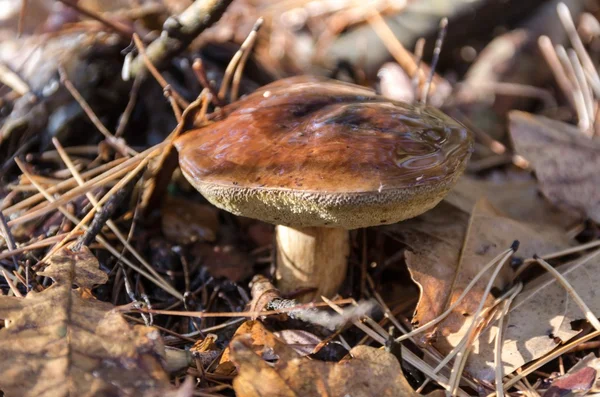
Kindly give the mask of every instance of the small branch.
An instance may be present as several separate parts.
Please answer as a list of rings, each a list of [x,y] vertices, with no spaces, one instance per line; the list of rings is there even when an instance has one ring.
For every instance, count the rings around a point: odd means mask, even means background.
[[[572,92],[575,103],[576,112],[578,117],[578,128],[583,131],[588,131],[590,126],[589,123],[589,117],[587,113],[587,108],[585,104],[582,87],[577,79],[575,70],[569,58],[565,49],[562,45],[557,45],[555,49],[557,55],[567,75],[573,86],[573,90]]]
[[[502,361],[503,332],[504,320],[507,316],[513,300],[521,291],[523,287],[523,283],[519,283],[512,293],[504,302],[498,323],[498,332],[496,336],[495,345],[495,384],[497,397],[504,397],[503,381],[504,365]]]
[[[181,123],[182,119],[182,111],[179,106],[173,94],[173,90],[171,86],[169,85],[163,89],[163,93],[164,97],[168,100],[170,104],[175,118],[177,122],[177,124]]]
[[[73,251],[79,251],[84,246],[88,246],[93,242],[104,226],[114,213],[116,210],[132,190],[134,186],[140,179],[143,173],[143,168],[132,176],[131,180],[122,188],[117,191],[107,200],[105,205],[101,209],[97,211],[95,217],[83,236],[80,237],[74,246]]]
[[[414,95],[415,100],[419,100],[419,93],[420,95],[419,88],[422,83],[420,80],[420,75],[421,65],[424,51],[424,47],[426,42],[426,40],[422,37],[417,40],[415,47],[415,60],[417,68],[415,72],[411,77],[412,81],[411,83]]]
[[[396,61],[404,70],[409,76],[418,76],[418,80],[422,85],[425,81],[426,77],[423,69],[418,67],[411,53],[405,49],[403,45],[398,40],[379,12],[373,11],[367,18],[368,22],[384,44],[392,56]]]
[[[5,216],[0,209],[0,234],[4,237],[7,247],[10,251],[14,251],[17,247],[13,236],[8,225]],[[18,269],[19,265],[14,255],[12,258],[15,269]]]
[[[4,64],[0,62],[0,83],[5,85],[21,96],[22,96],[30,92],[30,88],[28,84],[16,73]]]
[[[554,277],[569,294],[576,304],[577,304],[584,314],[589,323],[597,330],[595,331],[600,331],[600,322],[596,316],[579,295],[564,276],[557,270],[549,264],[544,260],[536,255],[534,255],[534,258],[539,265],[541,266]]]
[[[106,142],[118,152],[125,156],[134,155],[138,153],[125,144],[123,140],[118,139],[106,128],[86,101],[69,79],[62,65],[58,69],[61,82],[79,104],[100,133],[102,133],[106,139]]]
[[[11,290],[16,297],[22,298],[23,296],[18,289],[14,284],[5,268],[0,266],[0,269],[5,279]]]
[[[213,101],[215,105],[221,107],[225,105],[225,102],[221,101],[218,96],[218,93],[211,81],[209,81],[201,59],[196,57],[192,65],[192,69],[198,81],[204,88],[209,90]]]
[[[131,115],[134,110],[142,80],[139,78],[135,78],[130,93],[130,97],[127,105],[123,113],[120,118],[115,135],[116,139],[117,138],[121,137],[124,133],[129,121]]]
[[[233,77],[232,86],[230,96],[231,103],[237,100],[239,89],[240,82],[241,80],[245,65],[250,54],[257,37],[257,33],[264,21],[263,18],[259,18],[254,25],[252,30],[247,37],[241,46],[238,52],[241,52],[241,57],[236,67]]]
[[[69,7],[75,10],[81,14],[98,21],[106,26],[110,29],[114,31],[121,36],[126,40],[130,40],[134,32],[131,28],[122,24],[111,21],[105,18],[101,15],[94,12],[86,9],[71,0],[57,0]]]
[[[448,22],[448,18],[443,18],[440,22],[438,36],[435,44],[431,66],[430,74],[429,75],[425,86],[423,89],[423,93],[420,99],[424,105],[425,103],[426,105],[429,94],[434,76],[435,76],[435,71],[439,58],[443,44],[446,34]]]
[[[150,62],[160,68],[164,66],[167,61],[185,49],[199,34],[219,20],[221,16],[233,0],[196,0],[181,14],[177,17],[171,17],[166,20],[163,26],[163,30],[159,38],[150,44],[147,49],[147,55]],[[130,76],[135,76],[144,72],[147,65],[139,56],[131,62]]]
[[[545,36],[541,36],[538,40],[538,46],[548,65],[560,89],[567,100],[571,108],[575,111],[577,110],[573,93],[574,88],[568,77],[567,77],[553,45],[549,37]]]
[[[147,50],[138,35],[134,33],[133,40],[140,54],[141,55],[137,58],[141,57],[147,68],[155,79],[160,85],[164,91],[170,85],[154,65],[152,61],[148,55]],[[170,93],[173,98],[177,103],[180,106],[185,109],[189,106],[189,102],[188,102],[179,94],[172,88],[170,88]]]
[[[564,3],[559,3],[557,6],[557,12],[572,45],[577,53],[586,72],[590,84],[595,92],[596,96],[600,96],[600,78],[597,71],[578,34],[569,9]]]

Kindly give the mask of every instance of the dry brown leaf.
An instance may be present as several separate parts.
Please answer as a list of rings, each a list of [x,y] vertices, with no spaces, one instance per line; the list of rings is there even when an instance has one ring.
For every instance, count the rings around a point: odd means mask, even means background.
[[[285,330],[274,332],[275,336],[288,346],[294,349],[299,355],[304,356],[312,354],[314,350],[322,341],[319,337],[307,331],[296,329],[289,330]]]
[[[8,396],[126,396],[135,395],[152,396],[165,395],[173,391],[168,378],[161,364],[164,350],[159,332],[154,328],[142,326],[130,326],[112,305],[93,299],[89,290],[94,284],[103,284],[107,279],[106,274],[98,269],[98,262],[88,249],[77,252],[63,249],[53,256],[48,267],[40,274],[53,278],[56,283],[39,293],[31,292],[24,298],[0,296],[0,317],[6,321],[6,327],[0,330],[0,389]]]
[[[218,338],[216,334],[207,334],[204,339],[200,339],[190,348],[190,352],[193,358],[200,361],[203,366],[207,366],[211,364],[221,353],[221,349],[217,347],[216,342]]]
[[[590,353],[581,359],[565,374],[553,380],[551,385],[542,396],[545,397],[558,397],[587,395],[590,392],[597,394],[600,389],[599,379],[600,361],[594,353]]]
[[[275,364],[270,365],[257,355],[247,337],[241,336],[233,339],[230,345],[231,355],[238,369],[238,376],[234,379],[233,386],[238,397],[312,397],[320,396],[335,397],[350,396],[354,397],[389,396],[420,397],[421,395],[413,390],[404,377],[399,363],[393,355],[383,350],[365,346],[357,346],[350,351],[351,359],[346,359],[336,363],[313,360],[300,356],[291,348],[280,342],[275,347],[275,352],[279,358]]]
[[[555,204],[584,214],[596,222],[600,222],[600,164],[600,140],[588,138],[573,126],[541,116],[533,115],[525,112],[513,111],[509,113],[511,135],[516,151],[529,161],[536,172],[542,192]]]
[[[478,180],[465,175],[459,179],[456,185],[444,200],[466,212],[470,213],[478,200],[483,197],[489,200],[494,207],[511,218],[524,222],[556,226],[566,230],[574,225],[581,218],[574,213],[562,211],[540,194],[537,181],[532,178],[527,180],[505,181],[490,181]]]
[[[265,309],[269,303],[277,299],[281,299],[281,295],[278,289],[274,287],[270,280],[259,274],[254,276],[251,282],[251,293],[252,299],[250,303],[250,312],[259,312]],[[252,319],[257,319],[254,315]]]
[[[413,280],[420,286],[421,294],[413,319],[415,324],[425,324],[443,312],[449,293],[449,289],[456,272],[460,251],[468,225],[469,215],[447,203],[442,202],[438,206],[418,217],[401,223],[385,227],[399,237],[409,248],[405,255]]]
[[[264,326],[261,322],[255,320],[251,320],[243,323],[236,331],[234,335],[234,338],[238,336],[245,336],[248,338],[248,342],[256,354],[258,354],[265,359],[272,359],[275,357],[273,351],[274,346],[281,342],[268,330]],[[215,373],[222,375],[229,375],[233,373],[235,369],[230,356],[230,349],[228,346],[223,353]]]
[[[414,319],[422,324],[436,317],[457,300],[467,286],[484,265],[503,250],[509,247],[515,239],[521,242],[518,256],[529,257],[538,252],[548,252],[569,246],[569,241],[560,230],[540,225],[534,226],[522,223],[502,215],[486,200],[480,200],[476,205],[468,222],[465,214],[449,205],[440,206],[418,218],[396,225],[395,231],[414,250],[406,254],[407,264],[413,278],[421,287],[421,296]],[[434,346],[444,354],[448,352],[459,343],[479,304],[486,285],[489,281],[489,275],[484,275],[463,300],[438,326],[435,332]],[[506,264],[493,285],[501,290],[512,280],[513,270]],[[486,307],[492,303],[494,298],[490,295],[486,299]]]
[[[503,333],[502,359],[505,374],[509,374],[521,366],[546,354],[558,346],[556,338],[565,342],[577,335],[580,331],[572,329],[571,322],[585,318],[579,307],[560,284],[549,274],[545,274],[527,285],[512,304],[508,317],[505,321],[506,327]],[[557,268],[568,281],[596,316],[600,316],[600,302],[598,298],[597,287],[600,283],[600,252],[595,252],[581,259],[568,263]],[[495,324],[480,337],[480,342],[476,342],[475,349],[478,353],[471,358],[466,369],[477,378],[490,380],[494,378],[493,345],[486,342],[493,339],[498,332]]]
[[[559,397],[570,396],[585,395],[590,391],[596,380],[597,376],[597,372],[594,368],[586,367],[577,371],[571,372],[554,380],[551,387],[544,393],[542,397]]]

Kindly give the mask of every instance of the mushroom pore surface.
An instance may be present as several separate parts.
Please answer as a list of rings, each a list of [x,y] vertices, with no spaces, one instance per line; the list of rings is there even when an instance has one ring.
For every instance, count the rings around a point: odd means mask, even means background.
[[[200,129],[189,132],[176,141],[181,169],[188,180],[212,203],[232,213],[277,224],[301,227],[320,226],[350,229],[397,222],[420,214],[436,205],[453,185],[464,168],[472,150],[472,135],[466,128],[436,109],[393,101],[362,87],[327,79],[303,76],[279,80],[224,108],[226,117]]]

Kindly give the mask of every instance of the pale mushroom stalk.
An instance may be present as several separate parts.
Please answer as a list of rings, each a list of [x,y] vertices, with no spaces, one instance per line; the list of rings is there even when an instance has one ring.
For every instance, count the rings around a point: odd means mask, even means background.
[[[182,172],[195,188],[216,206],[237,215],[258,219],[276,225],[277,284],[284,294],[305,288],[316,288],[315,293],[304,296],[303,300],[335,295],[345,278],[349,253],[349,230],[393,223],[419,215],[437,205],[454,184],[465,167],[473,146],[472,134],[461,125],[438,110],[427,106],[415,106],[387,99],[366,88],[323,78],[300,76],[277,81],[226,107],[217,117],[225,116],[212,124],[186,134],[176,140]]]
[[[311,297],[332,296],[338,291],[346,276],[348,258],[350,250],[349,231],[339,228],[313,227],[298,228],[279,225],[276,228],[276,249],[277,267],[276,276],[278,288],[284,291],[289,292],[305,288],[316,288],[315,292],[310,294]]]

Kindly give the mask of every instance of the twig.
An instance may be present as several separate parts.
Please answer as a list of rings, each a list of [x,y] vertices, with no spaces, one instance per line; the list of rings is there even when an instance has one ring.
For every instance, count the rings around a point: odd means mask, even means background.
[[[412,337],[434,326],[443,320],[463,300],[477,282],[491,267],[508,254],[511,254],[515,251],[511,248],[499,254],[484,266],[465,288],[463,292],[452,305],[447,308],[443,313],[416,329],[395,339],[396,343]]]
[[[172,109],[175,118],[178,124],[181,123],[182,119],[182,112],[173,94],[173,90],[171,86],[167,85],[163,90],[163,95],[168,99]]]
[[[600,240],[596,240],[591,242],[583,244],[566,249],[542,255],[540,255],[540,258],[547,260],[553,259],[564,256],[570,255],[582,251],[600,246]],[[535,259],[529,259],[525,260],[525,264],[526,263],[535,261]]]
[[[504,323],[504,320],[508,313],[511,304],[514,299],[523,288],[523,284],[519,283],[512,294],[505,300],[498,323],[498,330],[495,342],[495,379],[496,393],[498,397],[504,397],[503,382],[503,372],[504,366],[502,360],[502,348],[503,340],[502,335]]]
[[[99,119],[87,102],[75,87],[69,79],[64,69],[61,64],[58,69],[61,81],[63,84],[82,108],[88,117],[96,127],[100,133],[104,136],[108,144],[112,146],[115,150],[125,156],[134,155],[138,153],[125,144],[124,141],[115,138]]]
[[[585,124],[588,128],[582,128],[582,132],[592,138],[594,134],[593,128],[594,120],[594,101],[582,66],[577,54],[573,49],[568,49],[568,55],[570,63],[574,72],[575,77],[581,91],[583,104],[586,111],[584,115],[588,116]]]
[[[137,98],[142,81],[142,78],[135,77],[134,81],[131,89],[128,103],[119,120],[119,122],[115,133],[115,137],[117,138],[121,137],[124,133],[129,121],[131,115],[135,107],[136,101],[137,103]]]
[[[422,83],[420,80],[421,72],[420,74],[422,60],[424,51],[424,47],[426,42],[425,38],[422,37],[417,40],[415,47],[415,58],[416,58],[415,62],[417,67],[415,72],[411,77],[412,81],[411,82],[415,100],[418,101],[419,99],[420,92],[419,88]]]
[[[264,22],[264,18],[259,18],[254,25],[251,31],[246,38],[239,49],[242,53],[242,55],[238,65],[237,66],[234,74],[230,97],[231,102],[237,100],[239,89],[240,82],[242,77],[245,65],[255,43],[257,36],[258,31]]]
[[[558,348],[550,353],[545,357],[538,360],[511,379],[504,383],[503,390],[507,390],[519,381],[549,362],[553,360],[559,356],[568,352],[575,348],[578,345],[600,336],[600,331],[593,331],[587,335]]]
[[[569,9],[564,3],[559,3],[557,6],[557,11],[560,19],[572,45],[581,61],[584,68],[586,70],[589,81],[597,97],[600,97],[600,78],[597,71],[578,34]]]
[[[204,68],[202,60],[200,58],[196,58],[192,65],[192,69],[197,79],[201,85],[211,93],[211,98],[215,105],[221,107],[225,105],[225,102],[220,100],[218,96],[218,93],[211,81],[209,81]]]
[[[9,207],[4,207],[4,204],[1,208],[5,213],[7,215],[13,214],[21,210],[29,207],[45,199],[40,192]],[[126,158],[120,158],[80,174],[85,178],[92,178],[108,170],[111,170],[126,161]],[[64,189],[76,187],[77,185],[74,179],[72,178],[61,182],[47,189],[50,194],[54,194]]]
[[[86,9],[71,0],[57,0],[69,7],[75,10],[81,14],[98,21],[114,31],[126,40],[130,41],[134,31],[130,28],[122,24],[108,20],[101,15],[94,12]]]
[[[426,78],[425,74],[421,68],[418,68],[416,63],[411,55],[398,40],[381,15],[378,11],[373,11],[367,18],[367,20],[397,63],[404,69],[408,76],[413,76],[418,75],[418,82],[424,82]]]
[[[432,379],[449,392],[450,386],[446,378],[432,370],[432,368],[408,349],[401,345],[401,350],[402,358],[425,374],[427,376]],[[378,333],[357,320],[353,320],[352,323],[370,337],[382,345],[385,346],[389,336],[384,330],[379,330],[383,333]],[[339,314],[344,314],[343,310],[333,302],[323,297],[321,298],[334,310]],[[462,396],[468,395],[460,389],[458,393]]]
[[[5,216],[0,209],[0,234],[4,237],[7,247],[10,251],[14,251],[17,247],[13,236],[8,225]],[[12,256],[13,263],[16,269],[20,268],[19,267],[18,262],[16,257]]]
[[[183,299],[183,297],[176,289],[169,285],[163,285],[150,274],[130,261],[126,258],[122,258],[122,261],[130,267],[167,292],[179,300]],[[22,162],[17,158],[15,160],[22,173],[24,174],[32,180],[32,182],[50,203],[55,203],[56,200],[40,185],[36,183]],[[96,236],[96,240],[115,257],[119,257],[119,253],[110,243],[100,236]],[[73,215],[61,205],[57,209],[70,221],[76,225],[80,224],[81,222],[78,218]],[[82,226],[85,230],[88,227],[84,225]]]
[[[467,341],[464,352],[459,351],[456,356],[451,375],[450,380],[452,395],[455,395],[457,388],[458,390],[460,376],[466,363],[469,352],[469,348],[473,346],[469,341],[474,340],[476,335],[475,330],[476,321],[480,316],[488,296],[491,291],[494,282],[503,266],[514,252],[516,251],[515,244],[514,244],[498,262],[486,286],[479,304],[467,331],[464,337]]]
[[[445,16],[440,22],[438,36],[435,43],[431,65],[431,69],[426,83],[423,89],[423,93],[420,99],[422,104],[426,104],[429,94],[437,65],[442,48],[446,33],[448,24],[448,20]]]
[[[440,371],[451,361],[453,357],[457,355],[459,351],[462,351],[465,345],[468,341],[467,338],[463,338],[456,347],[441,360],[438,365],[434,370],[436,372]],[[504,301],[513,294],[514,290],[519,288],[517,285],[503,294],[499,297],[495,299],[493,303],[482,311],[479,317],[483,318],[489,314],[496,306]]]
[[[137,311],[147,313],[169,315],[186,317],[209,318],[234,317],[241,317],[248,318],[275,315],[296,311],[315,309],[315,308],[329,306],[327,303],[309,303],[290,306],[282,307],[275,310],[259,311],[231,312],[216,312],[194,311],[176,311],[152,309],[139,309],[131,310],[133,313]],[[344,304],[352,304],[353,299],[340,299],[333,302],[339,305]]]
[[[147,55],[150,62],[160,68],[164,66],[167,61],[187,47],[199,34],[219,20],[222,14],[233,0],[197,0],[190,5],[186,10],[177,17],[171,17],[166,20],[163,26],[163,30],[159,38],[158,38],[147,47]],[[147,64],[145,60],[137,58],[132,61],[130,69],[130,76],[136,76],[144,71]]]
[[[575,100],[573,96],[573,85],[565,74],[565,72],[557,55],[554,47],[549,37],[545,36],[541,36],[538,40],[538,46],[551,70],[554,77],[560,89],[574,111],[577,111]]]
[[[600,331],[600,322],[598,319],[585,303],[581,297],[577,293],[564,276],[547,262],[541,258],[534,254],[534,258],[539,265],[541,266],[555,278],[563,287],[566,290],[583,312],[585,316],[588,321],[596,330],[596,331]]]
[[[109,228],[115,235],[123,245],[124,249],[129,251],[142,265],[146,267],[151,274],[164,285],[169,285],[161,276],[129,243],[130,237],[124,238],[124,237],[117,226],[112,220],[108,219],[106,223]],[[70,158],[58,140],[53,137],[53,142],[61,158],[71,172],[79,185],[83,185],[84,181],[79,173],[74,167]],[[95,206],[92,211],[100,207],[102,201],[99,202],[93,194],[88,192],[86,195],[91,204]],[[132,171],[130,175],[141,175],[142,164],[137,169]],[[52,251],[54,252],[64,244],[62,240]],[[131,182],[126,182],[127,177],[123,179],[127,184],[131,184],[135,176],[133,176]],[[70,237],[70,233],[64,238],[65,242]],[[49,253],[43,260],[47,260],[52,253]],[[116,187],[118,193],[119,195],[122,190]],[[105,197],[111,197],[110,191]],[[117,258],[122,259],[123,255],[122,254]],[[81,221],[85,223],[85,218]],[[71,232],[76,231],[74,228]]]
[[[352,323],[375,341],[385,346],[387,340],[387,336],[384,330],[383,334],[381,334],[368,327],[357,319],[351,319]],[[340,315],[344,316],[344,310],[330,300],[323,296],[320,298],[330,307]]]
[[[107,203],[97,211],[92,222],[84,235],[80,237],[73,247],[73,251],[78,251],[84,246],[89,246],[118,207],[129,194],[141,177],[143,172],[143,168],[133,170],[131,179],[123,186],[114,192],[106,202]],[[96,203],[99,207],[100,202]]]
[[[544,107],[549,108],[553,108],[557,107],[557,103],[553,95],[549,91],[545,89],[524,84],[503,82],[477,82],[477,89],[489,90],[496,94],[536,98],[544,102]],[[463,85],[465,83],[459,83],[459,85]]]
[[[576,76],[574,68],[570,60],[564,47],[558,44],[555,49],[557,55],[573,87],[573,91],[572,91],[578,119],[578,126],[581,131],[589,131],[589,117],[587,113],[587,109],[584,98],[582,88]]]
[[[93,205],[92,209],[88,212],[84,218],[72,229],[64,240],[66,241],[72,234],[76,232],[95,216],[97,212],[102,212],[102,205],[110,201],[116,194],[121,192],[132,180],[136,178],[147,165],[153,154],[151,154],[140,162],[134,169],[127,173],[127,175],[111,188],[99,201],[89,192],[85,194]],[[80,185],[83,185],[84,183],[67,155],[64,158],[67,165]],[[98,235],[99,231],[98,226],[104,223],[102,217],[96,222],[96,227],[92,227],[93,225],[88,228],[90,234]],[[65,244],[61,242],[51,250],[42,261],[46,260],[55,253]],[[58,140],[54,140],[55,145],[59,150],[63,148],[58,144]],[[118,230],[115,234],[119,235]],[[83,239],[87,238],[84,234]]]
[[[455,109],[451,111],[451,114],[472,131],[473,131],[475,135],[481,142],[481,143],[487,147],[493,152],[500,155],[505,153],[507,149],[505,145],[498,141],[494,139],[487,133],[472,123],[469,118],[463,113]]]
[[[92,208],[85,216],[82,220],[77,223],[64,240],[66,241],[69,237],[87,224],[95,216],[97,212],[102,210],[102,205],[107,202],[128,183],[139,174],[142,169],[146,167],[148,161],[148,157],[142,161],[122,179],[116,184],[98,201],[96,201],[95,196],[92,201],[96,202]],[[48,260],[53,255],[64,245],[63,241],[54,247],[46,256],[42,261]],[[99,231],[92,230],[89,232],[97,235]],[[91,226],[86,228],[86,230],[90,230]],[[87,197],[93,197],[90,195]]]
[[[10,88],[19,95],[22,96],[30,92],[31,91],[29,86],[20,76],[5,65],[4,63],[0,62],[0,82]]]
[[[142,59],[147,68],[155,79],[160,85],[164,90],[169,84],[154,65],[147,53],[147,50],[138,35],[134,33],[133,40],[139,52]],[[189,106],[189,102],[187,102],[178,92],[171,88],[171,93],[174,98],[181,107],[185,108]]]
[[[110,170],[93,178],[82,185],[74,188],[60,197],[52,200],[51,204],[40,207],[35,207],[24,214],[7,222],[10,227],[17,225],[44,215],[56,209],[60,206],[87,192],[92,190],[122,176],[137,166],[139,162],[156,150],[162,148],[165,144],[159,144],[127,160]],[[3,212],[8,215],[10,210],[16,208],[16,204]],[[29,178],[31,174],[24,174]],[[30,179],[34,185],[37,183]]]
[[[218,94],[220,100],[225,101],[225,96],[229,88],[229,84],[238,65],[246,49],[250,47],[254,41],[256,34],[257,30],[262,26],[263,20],[261,17],[255,23],[250,34],[246,38],[238,50],[234,55],[230,61],[225,71],[221,85]]]
[[[203,90],[200,95],[202,99],[200,110],[198,114],[198,118],[197,119],[200,124],[203,124],[207,122],[207,118],[206,117],[208,109],[208,106],[212,99],[213,98],[211,93],[205,88]]]
[[[45,247],[55,244],[60,241],[67,236],[68,233],[64,233],[53,236],[42,239],[44,240],[37,241],[28,245],[23,246],[16,248],[13,250],[6,250],[0,253],[0,260],[12,257],[13,256],[18,255],[31,250],[34,250]],[[84,232],[79,232],[70,238],[75,239],[80,236]]]
[[[13,282],[5,268],[0,266],[0,269],[9,287],[16,297],[22,298],[23,296]]]

